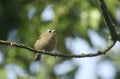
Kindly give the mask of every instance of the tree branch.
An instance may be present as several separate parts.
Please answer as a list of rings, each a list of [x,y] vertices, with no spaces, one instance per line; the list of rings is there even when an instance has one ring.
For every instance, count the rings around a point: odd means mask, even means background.
[[[33,48],[26,46],[23,44],[19,44],[15,42],[11,42],[2,40],[0,40],[0,45],[6,45],[10,46],[15,47],[26,49],[33,52],[33,53],[37,53],[35,52],[42,54],[53,56],[61,57],[76,58],[91,57],[97,56],[105,54],[113,47],[117,40],[119,40],[120,42],[120,34],[117,34],[115,27],[111,20],[107,11],[106,6],[104,0],[98,0],[99,2],[100,7],[101,7],[104,18],[108,28],[110,32],[111,37],[112,38],[108,40],[110,40],[108,46],[105,47],[105,48],[94,53],[86,54],[84,53],[76,55],[68,54],[61,54],[56,52],[52,53],[47,51],[37,50],[36,50]]]
[[[118,35],[114,25],[112,22],[110,17],[109,16],[109,12],[108,14],[107,8],[105,4],[104,0],[98,0],[99,4],[100,8],[101,6],[102,13],[104,17],[105,21],[110,32],[110,34],[113,40],[116,41],[118,40]]]
[[[47,51],[37,50],[34,49],[30,47],[26,46],[23,44],[17,44],[16,42],[12,42],[1,40],[0,41],[0,45],[7,45],[8,46],[17,47],[21,48],[26,49],[33,52],[33,53],[37,53],[35,52],[42,54],[53,56],[58,57],[64,57],[73,58],[77,58],[90,57],[98,56],[104,54],[105,54],[114,46],[115,42],[111,40],[108,46],[102,50],[99,51],[95,53],[85,54],[84,53],[77,55],[65,54],[61,54],[56,52],[52,53]]]

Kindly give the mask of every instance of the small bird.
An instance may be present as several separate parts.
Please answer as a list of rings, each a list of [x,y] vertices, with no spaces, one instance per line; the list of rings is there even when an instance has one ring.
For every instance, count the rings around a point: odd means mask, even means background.
[[[56,34],[56,30],[52,29],[48,29],[46,30],[42,33],[41,34],[38,39],[35,43],[34,48],[37,50],[44,50],[45,51],[52,52],[55,47],[56,47],[57,41]],[[40,53],[36,53],[34,59],[35,61],[39,61],[41,57]]]

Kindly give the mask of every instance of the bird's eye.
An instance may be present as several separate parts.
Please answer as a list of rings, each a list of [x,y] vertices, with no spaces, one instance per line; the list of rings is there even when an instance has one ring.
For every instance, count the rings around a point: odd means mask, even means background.
[[[49,34],[50,33],[53,31],[49,30]]]

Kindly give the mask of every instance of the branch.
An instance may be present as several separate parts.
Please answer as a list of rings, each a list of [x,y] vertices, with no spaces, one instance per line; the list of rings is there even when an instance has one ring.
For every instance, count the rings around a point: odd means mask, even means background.
[[[76,55],[68,54],[61,54],[56,52],[52,53],[47,51],[37,50],[36,50],[33,48],[26,46],[23,44],[17,44],[16,42],[12,42],[1,40],[0,41],[0,45],[5,45],[15,47],[26,49],[33,52],[33,53],[37,53],[35,52],[42,54],[53,56],[61,57],[76,58],[91,57],[97,56],[105,54],[113,47],[117,40],[119,40],[120,42],[120,34],[117,34],[115,27],[112,22],[107,11],[106,6],[104,0],[98,0],[99,2],[100,7],[101,7],[104,18],[108,28],[110,32],[111,37],[112,38],[108,40],[110,40],[108,46],[105,47],[105,48],[94,53],[86,54],[84,53]]]
[[[37,53],[35,52],[42,54],[53,56],[58,57],[64,57],[73,58],[77,58],[90,57],[98,56],[104,54],[105,54],[114,46],[115,42],[111,40],[108,46],[107,45],[104,49],[97,52],[96,53],[86,54],[82,53],[84,54],[75,55],[67,54],[61,54],[56,52],[52,53],[47,51],[37,50],[36,50],[33,48],[26,46],[23,44],[17,44],[16,42],[12,42],[1,40],[0,41],[0,45],[5,45],[15,47],[26,49],[33,52],[33,53]]]
[[[109,18],[109,14],[106,7],[104,0],[98,0],[100,6],[102,10],[103,15],[108,28],[110,32],[110,34],[113,40],[116,41],[118,40],[118,35],[115,28],[114,24],[112,22],[110,16]]]

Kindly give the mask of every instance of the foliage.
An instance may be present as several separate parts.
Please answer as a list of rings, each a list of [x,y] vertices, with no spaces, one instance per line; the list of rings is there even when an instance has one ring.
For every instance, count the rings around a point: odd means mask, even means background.
[[[1,39],[23,43],[29,46],[33,47],[36,39],[37,39],[40,33],[44,30],[48,28],[55,28],[57,31],[57,36],[58,40],[57,49],[60,53],[65,53],[69,54],[74,53],[66,47],[66,43],[65,40],[69,37],[74,38],[78,37],[82,38],[87,41],[91,47],[95,47],[94,46],[89,35],[89,30],[93,30],[97,32],[103,38],[106,40],[108,36],[108,32],[106,27],[104,23],[104,20],[98,5],[97,0],[46,0],[1,0],[0,3],[0,39]],[[54,72],[54,68],[59,64],[64,62],[70,60],[69,58],[55,58],[48,56],[43,57],[42,63],[38,62],[37,63],[33,61],[34,55],[32,52],[23,49],[8,47],[1,46],[1,51],[4,56],[4,60],[0,64],[1,68],[0,69],[0,73],[3,73],[4,78],[6,78],[5,71],[6,70],[2,71],[4,67],[10,64],[14,64],[18,66],[24,70],[26,74],[24,77],[17,75],[19,79],[28,79],[34,77],[38,79],[73,79],[78,68],[78,65],[74,65],[74,64],[75,63],[71,62],[74,66],[74,68],[66,74],[58,75]],[[117,23],[116,20],[116,15],[117,9],[119,5],[117,0],[105,0],[110,15],[115,23]],[[43,12],[49,7],[54,13],[54,17],[50,20],[45,20],[42,18],[43,14]],[[120,64],[119,59],[119,55],[117,52],[118,56],[115,58],[108,55],[108,58],[106,55],[105,59],[109,59],[113,59],[112,63],[113,61],[119,68]],[[29,70],[32,68],[30,68],[33,63],[38,65],[40,69],[39,71],[35,70]],[[31,67],[34,69],[35,66]],[[47,15],[48,14],[44,15],[47,16]],[[105,60],[104,59],[100,61]]]

